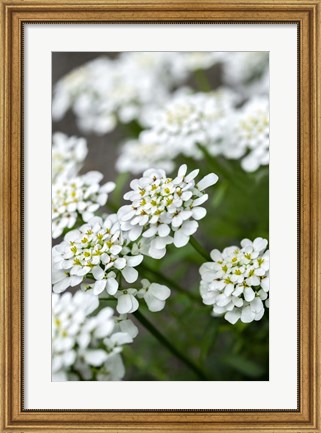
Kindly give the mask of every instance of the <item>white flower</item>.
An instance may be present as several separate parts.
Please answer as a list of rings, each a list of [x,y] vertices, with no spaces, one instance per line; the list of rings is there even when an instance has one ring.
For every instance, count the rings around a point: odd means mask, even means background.
[[[162,103],[168,98],[169,91],[177,80],[170,68],[170,60],[175,53],[143,52],[134,52],[130,53],[123,53],[114,59],[100,57],[73,71],[58,82],[54,89],[53,106],[53,117],[57,120],[61,118],[70,107],[76,115],[80,128],[86,131],[93,131],[98,134],[104,134],[113,130],[118,122],[127,123],[135,119],[139,119],[141,112],[149,106]]]
[[[117,170],[121,172],[129,172],[135,174],[139,174],[151,167],[158,168],[162,168],[168,172],[172,172],[175,167],[173,160],[177,155],[174,149],[166,143],[159,142],[158,135],[153,132],[148,130],[142,132],[137,140],[128,140],[121,148],[121,152],[116,164]]]
[[[165,145],[166,149],[170,149],[169,154],[175,156],[180,153],[184,155],[198,159],[203,158],[203,154],[198,147],[200,144],[211,148],[211,153],[215,154],[215,149],[223,135],[229,115],[233,112],[234,106],[237,101],[236,95],[228,89],[221,89],[214,92],[208,93],[198,93],[192,94],[180,93],[175,96],[165,105],[160,109],[151,112],[149,118],[149,125],[153,133],[157,138],[157,143]]]
[[[264,314],[264,306],[263,301],[267,300],[269,291],[269,251],[266,250],[268,242],[264,239],[260,238],[256,238],[253,242],[247,239],[241,240],[241,248],[233,246],[224,249],[222,253],[215,249],[211,253],[212,262],[204,263],[200,268],[201,279],[200,290],[204,304],[209,305],[213,305],[213,316],[219,316],[224,315],[224,318],[232,324],[236,323],[240,319],[243,323],[248,323],[254,320],[260,320]]]
[[[56,132],[53,136],[52,155],[52,181],[63,180],[76,176],[82,165],[82,163],[86,157],[88,152],[86,141],[85,138],[69,137],[60,132]]]
[[[190,236],[198,229],[198,221],[206,216],[206,210],[202,205],[209,197],[203,191],[208,187],[216,183],[218,178],[214,173],[210,173],[196,184],[194,180],[200,170],[196,169],[187,175],[187,166],[183,165],[179,168],[178,175],[174,178],[168,178],[164,170],[160,169],[150,169],[145,171],[140,179],[134,179],[130,185],[132,190],[123,195],[125,199],[131,201],[131,205],[121,207],[118,212],[121,230],[126,232],[130,241],[136,241],[142,236],[145,240],[141,248],[148,252],[151,257],[158,259],[164,256],[166,252],[166,246],[172,243],[177,247],[182,247],[188,243]]]
[[[269,105],[268,98],[255,98],[251,100],[235,114],[231,117],[228,125],[226,129],[224,138],[221,145],[221,153],[228,158],[242,158],[241,165],[245,171],[252,172],[256,170],[261,166],[268,165],[269,161]]]
[[[264,84],[263,80],[268,73],[269,59],[269,53],[261,51],[262,52],[235,52],[225,53],[221,58],[223,65],[223,80],[228,85],[234,87],[245,95],[250,95],[258,94],[258,90],[261,90],[258,85],[260,82]],[[263,93],[267,93],[268,89],[264,85],[263,89]]]
[[[220,52],[210,52],[202,51],[196,52],[190,51],[192,52],[179,52],[173,59],[173,68],[177,71],[182,70],[182,76],[185,70],[187,73],[197,70],[204,69],[208,69],[219,62],[222,56]]]
[[[121,355],[118,353],[111,353],[108,357],[104,364],[97,373],[96,380],[101,381],[118,381],[122,380],[125,374],[125,367]]]
[[[63,242],[53,248],[52,258],[53,262],[53,291],[57,293],[65,291],[68,287],[78,285],[88,279],[95,282],[86,285],[86,289],[90,288],[95,296],[106,290],[109,295],[114,296],[118,289],[118,282],[117,277],[121,274],[128,283],[132,283],[136,281],[138,277],[138,273],[135,267],[139,265],[143,259],[143,255],[131,255],[120,229],[116,215],[110,215],[104,220],[98,217],[94,217],[86,224],[82,226],[77,230],[73,230],[66,235]]]
[[[128,319],[127,314],[122,314],[115,318],[115,325],[114,332],[124,332],[130,335],[131,338],[133,339],[137,336],[139,331],[138,330],[137,326],[134,324],[132,320]]]
[[[139,304],[135,296],[137,295],[137,290],[133,288],[129,288],[118,292],[117,294],[118,302],[116,307],[117,311],[121,314],[125,314],[132,313],[138,310]]]
[[[149,310],[152,312],[157,312],[162,310],[165,306],[165,301],[169,298],[171,294],[171,290],[166,286],[156,283],[151,283],[146,279],[141,280],[142,285],[142,289],[139,290],[137,296],[140,298],[144,298]]]
[[[138,311],[139,305],[137,298],[144,299],[148,307],[151,312],[156,312],[160,311],[164,308],[166,299],[170,296],[171,292],[169,288],[163,285],[156,283],[151,283],[144,278],[141,282],[143,287],[139,290],[134,288],[130,288],[122,290],[118,290],[116,297],[118,301],[116,309],[122,316]],[[131,335],[135,335],[135,329],[133,329],[133,323],[127,320],[119,323],[119,328],[124,330]]]
[[[80,377],[90,381],[92,373],[91,367],[106,369],[106,364],[109,365],[109,370],[110,376],[114,376],[112,366],[109,362],[110,358],[122,351],[122,345],[132,342],[132,337],[128,334],[123,332],[120,339],[120,333],[113,333],[114,325],[113,310],[108,307],[102,309],[95,317],[91,315],[97,308],[99,303],[97,297],[90,294],[79,291],[73,296],[68,292],[61,296],[53,293],[52,300],[52,373],[54,381],[69,380],[79,380]],[[114,374],[120,379],[117,366],[114,366],[115,369]],[[108,380],[116,380],[112,378]]]
[[[125,373],[125,368],[120,354],[122,350],[122,345],[130,343],[133,341],[133,337],[129,333],[125,332],[117,332],[115,329],[114,332],[110,337],[106,337],[103,342],[109,352],[109,355],[104,364],[99,370],[97,376],[97,380],[102,381],[113,381],[120,380],[124,377]]]
[[[53,119],[57,121],[62,119],[65,114],[72,105],[75,99],[83,90],[86,82],[88,78],[88,71],[85,67],[81,67],[72,71],[60,80],[55,86],[53,94],[52,111],[52,115]]]
[[[76,222],[79,216],[85,222],[92,218],[99,207],[106,204],[108,197],[108,193],[114,190],[115,186],[114,182],[108,182],[101,186],[99,183],[103,176],[101,173],[93,171],[81,176],[64,180],[60,180],[52,185],[52,236],[54,239],[60,236],[66,228],[72,229]]]

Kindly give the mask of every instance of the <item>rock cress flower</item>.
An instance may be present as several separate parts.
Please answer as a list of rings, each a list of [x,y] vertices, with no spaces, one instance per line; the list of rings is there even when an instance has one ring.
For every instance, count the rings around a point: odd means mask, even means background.
[[[173,159],[178,155],[174,148],[167,143],[160,142],[158,135],[151,130],[147,130],[142,132],[137,140],[129,140],[121,147],[121,151],[116,164],[117,170],[121,172],[129,172],[135,174],[140,174],[151,167],[156,168],[162,168],[167,172],[171,172],[174,170],[175,166]]]
[[[187,175],[187,165],[182,165],[178,171],[178,175],[174,178],[168,178],[164,170],[160,169],[150,169],[145,171],[140,179],[134,179],[130,185],[132,190],[123,195],[125,199],[131,201],[131,205],[121,207],[118,213],[121,230],[128,233],[128,237],[131,241],[135,241],[142,236],[145,246],[150,256],[158,259],[164,256],[166,252],[166,245],[173,243],[177,247],[183,247],[188,243],[190,236],[198,229],[198,221],[206,216],[206,209],[202,206],[209,197],[203,191],[208,187],[216,183],[218,179],[217,174],[211,173],[195,184],[195,179],[199,172],[198,168]]]
[[[269,290],[269,252],[266,248],[268,243],[266,239],[256,238],[253,242],[247,239],[241,240],[241,248],[234,246],[226,248],[221,252],[215,249],[211,253],[212,262],[204,263],[200,268],[201,279],[200,290],[203,301],[206,305],[213,305],[213,316],[223,316],[228,321],[233,324],[240,320],[245,323],[260,320],[264,313],[264,306],[263,301],[267,301]]]
[[[132,338],[125,332],[113,332],[114,326],[113,310],[108,307],[104,308],[95,316],[90,316],[98,307],[98,300],[95,296],[79,291],[73,297],[70,292],[63,295],[53,294],[52,301],[52,373],[54,381],[79,380],[80,378],[91,381],[93,372],[90,368],[101,369],[101,373],[109,372],[108,379],[105,373],[105,380],[119,380],[119,369],[123,367],[119,354],[123,344],[132,342]]]
[[[222,142],[222,151],[223,155],[229,158],[242,158],[241,165],[245,171],[252,172],[256,170],[261,166],[269,164],[269,103],[268,98],[262,97],[252,99],[241,108],[231,119],[226,129],[224,138]]]
[[[110,215],[104,220],[98,217],[94,217],[86,224],[82,226],[77,230],[73,230],[66,235],[63,242],[53,248],[52,258],[53,262],[53,291],[57,293],[65,291],[68,287],[77,285],[81,283],[86,279],[90,279],[93,284],[89,285],[95,295],[100,295],[105,289],[109,295],[115,295],[118,289],[118,282],[117,277],[120,273],[128,283],[132,283],[136,281],[138,277],[138,273],[135,267],[140,264],[143,259],[143,255],[131,255],[121,231],[116,215]]]
[[[233,111],[235,102],[237,101],[236,95],[231,91],[227,89],[220,89],[214,92],[206,93],[201,92],[192,94],[179,93],[171,99],[163,106],[159,109],[151,112],[150,116],[149,125],[157,138],[157,142],[166,146],[171,149],[171,153],[181,154],[198,159],[202,159],[203,155],[198,146],[200,144],[211,148],[211,153],[215,154],[215,146],[220,141],[225,129],[227,120]]]
[[[86,141],[85,138],[69,137],[60,132],[53,133],[52,158],[52,178],[53,182],[70,178],[76,176],[82,165],[82,163],[86,157],[88,152]]]
[[[158,312],[164,309],[166,300],[171,296],[171,290],[167,286],[156,283],[150,283],[150,281],[146,279],[141,280],[142,285],[142,289],[139,290],[137,296],[140,298],[144,298],[148,308],[152,312]]]
[[[101,173],[93,171],[81,176],[59,181],[53,184],[52,189],[52,235],[54,239],[60,236],[65,228],[71,229],[75,224],[79,215],[84,222],[92,218],[99,207],[106,204],[108,197],[108,193],[114,190],[115,186],[114,182],[108,182],[102,186],[98,184],[103,177]]]

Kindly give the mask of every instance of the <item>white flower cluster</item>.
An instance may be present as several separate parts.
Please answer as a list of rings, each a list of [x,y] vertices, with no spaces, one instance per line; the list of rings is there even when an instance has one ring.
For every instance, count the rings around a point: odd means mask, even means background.
[[[54,120],[58,121],[62,119],[66,113],[75,103],[82,93],[86,91],[86,83],[91,79],[89,77],[96,78],[93,73],[96,68],[99,75],[100,71],[99,64],[104,61],[99,59],[75,69],[66,75],[60,80],[58,81],[53,90],[52,109],[52,116]]]
[[[268,55],[264,53],[239,53],[205,52],[128,52],[120,55],[114,59],[102,56],[71,72],[55,85],[52,111],[54,120],[60,120],[68,110],[72,108],[78,120],[79,126],[86,131],[93,131],[98,134],[104,134],[113,130],[118,122],[127,123],[135,119],[144,123],[146,113],[150,113],[153,108],[161,107],[168,100],[171,91],[185,82],[194,71],[201,69],[207,69],[218,63],[222,63],[227,84],[238,88],[239,81],[242,84],[255,79],[263,74],[267,67]]]
[[[214,92],[204,93],[201,92],[190,94],[179,93],[170,100],[166,105],[150,114],[150,125],[154,133],[158,136],[160,143],[166,143],[168,149],[199,159],[202,155],[196,145],[199,144],[209,146],[213,143],[216,143],[221,137],[226,124],[226,120],[233,111],[233,107],[237,100],[237,96],[228,89],[220,89]]]
[[[72,229],[76,223],[79,217],[85,222],[89,221],[100,206],[104,206],[108,198],[108,193],[114,190],[115,186],[114,182],[108,182],[103,185],[98,184],[104,176],[100,172],[93,171],[81,176],[67,179],[57,180],[52,186],[52,236],[54,239],[58,237],[63,233],[64,229]]]
[[[86,140],[83,138],[69,137],[62,133],[58,132],[53,134],[52,155],[52,181],[63,180],[73,177],[77,175],[88,152]]]
[[[143,259],[143,255],[131,255],[119,225],[116,214],[110,215],[104,220],[98,217],[92,218],[88,223],[83,225],[78,229],[67,233],[63,242],[53,248],[52,256],[53,262],[53,275],[52,279],[54,292],[59,293],[65,291],[68,287],[72,287],[80,284],[87,278],[91,278],[94,282],[90,287],[95,295],[100,295],[105,289],[109,295],[115,295],[118,290],[119,285],[117,277],[120,273],[128,283],[132,283],[136,281],[138,277],[138,273],[135,267],[139,265]]]
[[[269,161],[269,100],[265,97],[252,99],[248,102],[231,117],[226,129],[224,137],[221,146],[221,152],[225,157],[235,159],[241,158],[241,164],[244,170],[248,172],[254,172],[261,166],[268,165]]]
[[[182,165],[178,171],[178,175],[174,178],[168,178],[164,170],[160,169],[149,169],[145,171],[140,179],[134,179],[130,185],[132,190],[123,195],[125,199],[131,201],[131,205],[122,206],[118,212],[121,230],[128,233],[128,237],[131,241],[135,241],[141,237],[142,251],[153,258],[160,259],[165,255],[167,245],[174,243],[175,247],[183,247],[188,243],[191,235],[195,233],[198,227],[198,221],[206,216],[206,209],[201,206],[208,199],[208,195],[204,193],[205,189],[217,182],[218,178],[215,173],[210,173],[196,184],[194,179],[199,173],[198,168],[187,175],[187,165]]]
[[[124,53],[114,60],[106,57],[101,57],[72,72],[57,83],[55,87],[52,112],[54,119],[59,120],[69,108],[73,109],[77,117],[79,125],[84,131],[93,131],[99,134],[104,134],[113,130],[118,121],[126,123],[139,118],[141,111],[165,101],[169,91],[176,79],[170,68],[170,60],[174,53],[136,52],[132,53]]]
[[[192,52],[183,52],[171,53],[173,54],[170,59],[170,66],[171,70],[174,74],[178,81],[182,82],[188,78],[191,72],[208,69],[224,60],[224,53],[220,52],[210,52],[202,51],[196,52],[190,51]]]
[[[164,169],[167,172],[172,172],[175,167],[174,159],[178,153],[176,149],[169,146],[167,142],[163,143],[160,142],[158,135],[151,130],[142,131],[138,140],[134,139],[127,141],[121,148],[120,154],[116,164],[116,169],[120,172],[129,172],[135,174],[140,174],[151,167]]]
[[[189,94],[180,91],[160,109],[150,110],[148,118],[149,128],[141,133],[137,141],[132,140],[124,145],[117,163],[118,170],[123,171],[128,170],[134,173],[138,173],[140,169],[163,167],[170,171],[174,169],[173,160],[180,154],[200,160],[204,156],[197,145],[207,146],[213,154],[217,153],[216,149],[220,149],[220,142],[225,133],[228,121],[234,110],[234,106],[237,101],[236,94],[226,89],[221,89],[214,92]],[[132,156],[137,164],[133,163]]]
[[[61,296],[53,294],[52,301],[52,381],[81,380],[121,380],[126,372],[120,354],[123,345],[133,341],[133,332],[121,331],[121,320],[117,325],[118,331],[115,325],[113,310],[109,307],[100,310],[98,314],[90,316],[98,308],[99,302],[95,296],[79,291],[73,296],[69,292]],[[126,323],[125,328],[132,331],[132,327]]]
[[[201,278],[200,291],[204,304],[209,305],[213,305],[213,316],[223,316],[229,322],[234,324],[240,319],[243,323],[247,323],[260,320],[265,312],[263,300],[268,307],[269,279],[269,251],[266,250],[268,242],[264,239],[260,238],[256,238],[253,242],[247,239],[241,240],[241,248],[234,246],[226,248],[221,252],[215,249],[211,253],[212,262],[204,263],[200,269]]]
[[[269,56],[269,52],[235,52],[227,53],[222,53],[221,59],[223,68],[223,79],[226,84],[236,89],[240,92],[247,95],[256,93],[267,94],[268,92]]]

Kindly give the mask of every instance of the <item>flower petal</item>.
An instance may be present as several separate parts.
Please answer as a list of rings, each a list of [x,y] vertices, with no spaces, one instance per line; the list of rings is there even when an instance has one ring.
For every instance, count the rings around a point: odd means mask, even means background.
[[[98,266],[96,266],[92,269],[92,273],[94,277],[96,280],[100,280],[104,277],[104,273],[103,269]]]
[[[255,317],[255,313],[252,311],[250,306],[247,306],[242,309],[241,317],[241,321],[244,323],[249,323],[253,321]]]
[[[152,283],[149,288],[147,293],[151,294],[151,295],[160,300],[165,300],[171,295],[171,291],[167,286],[156,283]]]
[[[158,231],[158,235],[161,237],[165,237],[169,235],[170,231],[170,227],[166,224],[161,224],[160,226],[159,224]]]
[[[116,307],[117,311],[121,314],[125,314],[129,313],[132,307],[132,303],[131,300],[130,295],[126,294],[125,295],[121,295],[118,299],[117,305]]]
[[[205,216],[207,212],[205,208],[201,207],[195,207],[197,208],[193,208],[192,213],[193,211],[193,216],[195,220],[199,220],[205,217]]]
[[[252,302],[255,297],[255,293],[251,287],[246,287],[244,290],[244,297],[247,302]]]
[[[103,350],[99,349],[97,350],[87,350],[84,354],[84,358],[86,362],[90,365],[94,366],[98,366],[102,365],[107,358],[107,352]]]
[[[208,194],[203,194],[202,196],[198,198],[193,201],[193,206],[195,207],[199,206],[205,202],[206,202],[208,198]]]
[[[151,294],[147,293],[146,294],[144,297],[144,298],[149,310],[152,312],[156,312],[160,311],[164,308],[165,304],[165,301],[160,300],[152,296]]]
[[[218,177],[216,174],[212,173],[206,175],[202,180],[198,182],[197,186],[200,191],[201,191],[213,185],[218,181]]]
[[[240,310],[234,308],[233,310],[226,313],[224,317],[229,323],[234,324],[240,319],[241,315],[241,314]]]
[[[178,248],[180,248],[186,245],[189,241],[189,236],[187,235],[180,229],[181,230],[176,231],[174,235],[174,245]]]
[[[160,249],[158,249],[154,247],[151,245],[148,251],[149,256],[155,259],[160,259],[164,257],[166,253],[166,248]]]
[[[93,286],[93,293],[94,295],[98,295],[103,292],[106,286],[106,279],[103,279],[96,281],[94,285]]]
[[[137,226],[139,225],[135,226],[129,231],[129,236],[128,234],[129,240],[133,241],[137,240],[140,236],[142,232],[143,228],[142,226]]]
[[[125,268],[121,270],[121,272],[124,278],[128,283],[132,283],[136,281],[138,277],[138,271],[132,267],[126,266]]]
[[[127,265],[131,267],[135,267],[139,265],[143,260],[143,255],[141,254],[137,254],[139,255],[129,256],[126,257]]]
[[[181,228],[181,230],[185,235],[190,236],[196,232],[198,228],[199,224],[195,221],[191,220],[193,221],[188,221],[184,222]]]
[[[108,294],[113,295],[115,295],[118,289],[119,285],[116,279],[114,278],[107,278],[106,289]]]
[[[199,173],[199,169],[196,169],[194,170],[185,177],[184,181],[187,183],[194,179],[198,174]]]
[[[69,286],[70,288],[70,279],[71,278],[67,277],[66,278],[60,281],[53,286],[53,292],[57,293],[61,293],[65,291]]]
[[[113,264],[115,268],[120,270],[122,269],[126,266],[126,262],[127,263],[125,258],[121,257],[115,260],[114,264]]]

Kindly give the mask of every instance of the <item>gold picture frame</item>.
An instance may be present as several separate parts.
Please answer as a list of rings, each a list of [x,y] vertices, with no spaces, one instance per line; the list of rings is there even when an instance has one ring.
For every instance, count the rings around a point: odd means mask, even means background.
[[[76,431],[101,432],[180,432],[184,431],[213,432],[239,432],[244,431],[281,433],[290,432],[321,432],[321,366],[320,362],[321,336],[321,242],[319,218],[321,205],[320,194],[321,179],[320,158],[321,89],[321,0],[255,0],[203,1],[181,0],[170,1],[92,0],[68,2],[64,0],[0,0],[1,6],[1,141],[1,227],[0,237],[2,244],[1,256],[0,335],[1,346],[0,369],[1,400],[0,405],[0,429],[4,432],[66,432]],[[22,350],[23,328],[22,314],[23,300],[23,236],[22,167],[23,83],[23,24],[28,23],[81,22],[85,23],[106,22],[170,22],[211,22],[234,23],[297,23],[299,30],[299,85],[299,188],[300,193],[299,220],[300,277],[298,330],[299,340],[299,379],[298,410],[274,410],[168,411],[91,411],[23,410]]]

